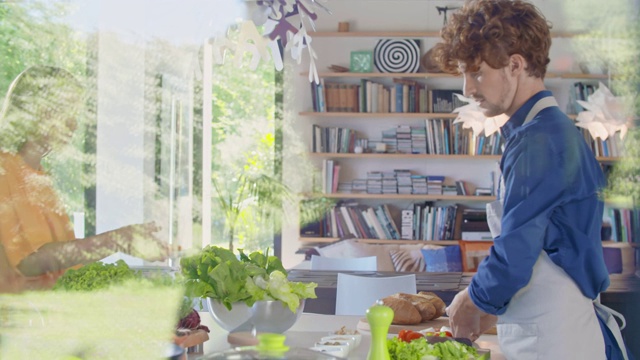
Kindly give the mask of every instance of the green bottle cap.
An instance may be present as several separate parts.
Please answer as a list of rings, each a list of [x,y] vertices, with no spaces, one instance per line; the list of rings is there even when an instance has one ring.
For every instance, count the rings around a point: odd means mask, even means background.
[[[257,348],[258,351],[262,353],[283,353],[288,351],[289,347],[284,344],[286,336],[282,334],[268,333],[262,333],[257,336],[259,342]]]

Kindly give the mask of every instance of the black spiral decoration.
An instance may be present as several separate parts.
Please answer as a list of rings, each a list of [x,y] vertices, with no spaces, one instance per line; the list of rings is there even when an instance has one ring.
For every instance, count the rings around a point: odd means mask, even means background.
[[[420,40],[414,39],[392,40],[394,39],[385,39],[379,40],[374,49],[374,64],[378,71],[385,73],[414,73],[419,70],[420,62]]]

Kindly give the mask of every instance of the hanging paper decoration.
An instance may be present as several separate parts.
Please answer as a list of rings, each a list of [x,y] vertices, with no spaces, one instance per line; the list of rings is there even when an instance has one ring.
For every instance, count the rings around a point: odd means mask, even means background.
[[[311,45],[312,41],[307,29],[315,30],[314,22],[317,18],[316,7],[322,8],[330,14],[330,11],[316,0],[257,0],[258,7],[252,16],[252,21],[246,20],[239,25],[239,40],[235,42],[225,38],[216,38],[212,44],[214,61],[219,64],[223,63],[226,51],[234,52],[237,66],[241,66],[245,52],[251,53],[250,69],[255,70],[260,60],[267,60],[273,58],[276,70],[283,70],[283,55],[277,42],[280,38],[285,53],[290,52],[292,58],[300,65],[304,52],[308,53],[310,61],[309,70],[309,81],[319,82],[315,60],[317,56]],[[260,34],[256,26],[264,25],[264,33]]]
[[[316,0],[262,0],[257,3],[262,7],[271,10],[267,16],[269,26],[266,26],[265,35],[273,41],[280,39],[284,48],[284,52],[290,52],[292,57],[299,64],[302,59],[302,54],[305,49],[309,56],[309,81],[319,82],[315,60],[317,56],[311,45],[312,40],[308,29],[315,30],[315,26],[314,22],[317,18],[316,8],[321,8],[330,14],[331,12],[323,5]]]
[[[374,64],[379,71],[385,73],[414,73],[418,71],[420,64],[420,40],[412,39],[392,40],[394,39],[386,39],[384,40],[379,40],[374,49]]]
[[[627,124],[631,121],[632,117],[626,104],[630,103],[625,98],[614,96],[608,88],[603,84],[599,83],[598,89],[588,97],[587,101],[576,100],[587,110],[579,113],[577,117],[577,126],[587,129],[594,140],[598,137],[605,140],[619,131],[621,140],[626,134],[628,129]]]
[[[458,117],[454,120],[454,124],[462,123],[463,128],[471,128],[474,136],[478,136],[484,132],[484,136],[489,136],[500,129],[509,119],[508,115],[503,114],[493,117],[486,118],[482,110],[479,106],[479,103],[472,99],[456,93],[453,94],[461,100],[468,104],[452,110],[454,113],[458,113]]]

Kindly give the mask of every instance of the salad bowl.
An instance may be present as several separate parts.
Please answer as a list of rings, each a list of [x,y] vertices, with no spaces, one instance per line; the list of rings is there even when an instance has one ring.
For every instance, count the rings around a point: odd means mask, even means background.
[[[216,322],[224,329],[230,332],[247,331],[265,333],[282,333],[293,326],[303,312],[305,302],[304,299],[300,300],[300,304],[294,313],[281,301],[277,300],[257,301],[250,307],[243,302],[234,303],[230,311],[220,302],[211,298],[207,298],[207,304],[211,315]]]

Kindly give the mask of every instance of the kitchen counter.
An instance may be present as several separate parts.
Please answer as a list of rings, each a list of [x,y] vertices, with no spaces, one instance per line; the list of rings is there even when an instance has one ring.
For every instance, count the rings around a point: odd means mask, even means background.
[[[635,274],[626,275],[610,274],[611,283],[608,289],[601,294],[601,303],[619,312],[625,316],[627,325],[622,331],[625,342],[635,357],[640,358],[640,335],[640,278]],[[304,311],[321,314],[335,314],[335,303],[337,279],[337,271],[316,271],[296,269],[288,270],[288,277],[290,281],[313,282],[319,283],[316,292],[318,299],[308,299]],[[442,298],[447,304],[451,302],[456,293],[469,285],[474,273],[442,273],[416,272],[417,291],[432,291]],[[358,274],[369,276],[391,276],[411,273],[383,272],[363,272],[341,271],[345,273]]]
[[[294,326],[285,333],[287,337],[285,344],[291,347],[300,347],[309,348],[322,337],[339,329],[344,326],[349,329],[356,329],[359,321],[362,317],[358,316],[343,316],[303,313]],[[232,347],[227,343],[228,333],[216,324],[210,314],[206,312],[201,312],[200,315],[203,324],[209,327],[211,331],[209,335],[210,339],[204,343],[204,354],[221,351]],[[491,350],[491,360],[504,360],[505,358],[501,353],[497,341],[497,336],[493,335],[482,335],[476,342],[480,348]],[[370,343],[370,335],[364,332],[360,346],[350,353],[348,359],[357,359],[362,360],[366,359]],[[189,360],[196,359],[201,355],[190,355]]]

